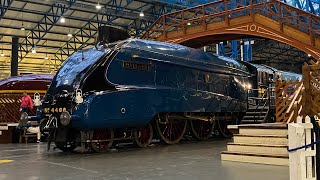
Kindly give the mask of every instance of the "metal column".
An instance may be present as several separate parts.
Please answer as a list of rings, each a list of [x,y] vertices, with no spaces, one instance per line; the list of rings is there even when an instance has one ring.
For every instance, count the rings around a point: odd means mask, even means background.
[[[19,38],[15,36],[13,37],[12,38],[12,49],[11,53],[12,51],[11,58],[11,76],[17,76],[18,74],[18,54],[19,42]]]

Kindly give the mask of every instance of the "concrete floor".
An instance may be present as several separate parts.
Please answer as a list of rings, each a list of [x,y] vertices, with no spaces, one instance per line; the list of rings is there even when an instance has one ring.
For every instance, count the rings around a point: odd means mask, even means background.
[[[220,157],[220,152],[226,149],[227,140],[214,140],[216,141],[198,142],[189,142],[171,146],[163,145],[156,145],[143,149],[134,148],[129,146],[122,147],[104,154],[75,152],[71,153],[63,153],[57,149],[48,151],[46,149],[46,144],[16,144],[0,145],[0,180],[16,180],[20,179],[27,180],[44,180],[59,179],[67,180],[71,179],[84,180],[90,179],[97,180],[169,180],[211,180],[215,179],[220,180],[268,180],[272,179],[281,180],[289,180],[289,171],[288,167],[229,162],[221,162]],[[1,160],[14,160],[11,162],[1,163]]]

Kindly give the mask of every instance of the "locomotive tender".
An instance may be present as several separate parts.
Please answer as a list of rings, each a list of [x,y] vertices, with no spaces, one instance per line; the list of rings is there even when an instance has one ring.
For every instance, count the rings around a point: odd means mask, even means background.
[[[55,76],[42,102],[41,127],[42,131],[50,131],[49,141],[54,141],[57,147],[64,151],[72,151],[76,146],[88,147],[97,152],[103,152],[108,150],[114,141],[123,140],[133,140],[139,147],[146,147],[151,143],[152,139],[157,138],[168,144],[174,144],[180,141],[188,129],[193,136],[199,140],[207,139],[212,132],[214,124],[218,124],[221,128],[225,123],[224,116],[229,115],[243,115],[247,108],[247,101],[248,91],[253,88],[257,88],[260,74],[269,77],[270,73],[262,68],[261,73],[258,68],[252,65],[198,50],[179,45],[136,39],[129,39],[113,43],[101,45],[74,53],[62,66]]]

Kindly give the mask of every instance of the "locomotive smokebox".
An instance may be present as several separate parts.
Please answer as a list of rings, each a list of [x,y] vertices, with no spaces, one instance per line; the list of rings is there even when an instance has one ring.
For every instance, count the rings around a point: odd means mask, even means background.
[[[127,31],[126,31],[122,29],[117,28],[109,26],[102,26],[98,27],[98,42],[101,43],[110,43],[118,41],[123,40],[130,38],[130,36]]]

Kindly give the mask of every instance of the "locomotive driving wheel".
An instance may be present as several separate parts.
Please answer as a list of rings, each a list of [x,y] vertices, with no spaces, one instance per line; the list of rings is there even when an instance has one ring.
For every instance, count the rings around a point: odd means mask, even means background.
[[[103,152],[107,152],[110,147],[112,146],[114,135],[114,131],[111,129],[96,129],[98,130],[94,130],[91,136],[90,141],[90,146],[91,150],[92,150],[96,152],[102,153]]]
[[[77,147],[79,143],[77,143],[76,138],[77,132],[71,129],[68,130],[64,129],[60,129],[53,130],[49,132],[49,136],[53,136],[53,137],[49,137],[48,139],[48,144],[50,144],[49,142],[50,140],[49,139],[53,138],[55,144],[57,148],[63,151],[64,152],[71,152]],[[64,141],[58,139],[61,139],[57,137],[59,137],[59,134],[66,135],[66,137]],[[64,134],[65,133],[67,134]]]
[[[230,138],[232,135],[231,131],[228,129],[228,125],[230,125],[234,122],[233,121],[227,118],[223,119],[221,119],[217,120],[217,125],[219,133],[222,137]]]
[[[72,152],[77,146],[77,144],[75,140],[74,141],[60,142],[54,142],[57,148],[63,151],[64,152]]]
[[[215,124],[209,121],[193,120],[191,120],[190,123],[190,127],[192,134],[194,138],[200,141],[207,140],[211,134],[213,130],[214,125]]]
[[[175,144],[179,142],[182,139],[187,127],[187,121],[185,120],[178,120],[170,118],[169,118],[166,116],[164,116],[158,115],[155,121],[155,126],[159,136],[160,136],[160,140],[161,140],[168,144]]]
[[[135,136],[134,143],[139,147],[143,148],[149,146],[152,140],[153,136],[153,129],[151,124],[150,123],[144,127],[140,128],[139,127],[135,133]]]

